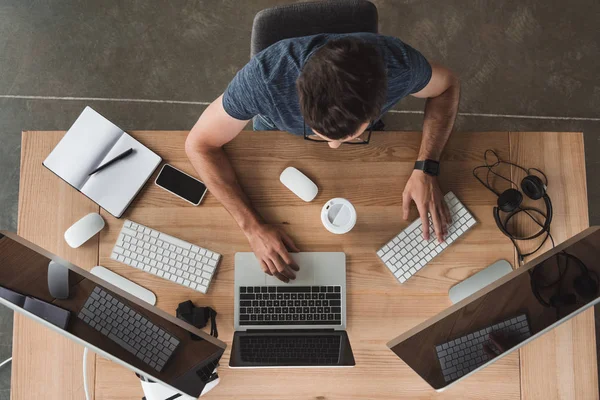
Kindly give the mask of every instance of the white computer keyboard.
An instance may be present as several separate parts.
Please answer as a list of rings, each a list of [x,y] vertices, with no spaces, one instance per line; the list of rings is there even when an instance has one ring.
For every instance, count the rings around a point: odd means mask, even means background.
[[[206,293],[221,258],[220,254],[216,253],[131,221],[125,221],[111,255],[112,259],[198,291],[202,293]]]
[[[430,214],[429,221],[430,241],[425,241],[422,237],[422,224],[420,218],[416,220],[380,249],[377,254],[399,282],[403,283],[415,274],[441,252],[477,222],[452,192],[448,192],[444,197],[452,216],[452,222],[448,228],[448,233],[444,242],[438,243],[434,231]]]

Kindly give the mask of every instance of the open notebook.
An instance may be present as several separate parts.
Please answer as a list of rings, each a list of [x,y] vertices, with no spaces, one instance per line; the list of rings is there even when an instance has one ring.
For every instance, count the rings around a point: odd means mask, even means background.
[[[95,202],[118,219],[124,212],[161,162],[161,157],[149,149],[91,108],[87,106],[69,130],[43,163],[43,165]],[[94,169],[123,152],[131,147],[135,150],[130,156],[115,163],[91,176],[88,176]]]

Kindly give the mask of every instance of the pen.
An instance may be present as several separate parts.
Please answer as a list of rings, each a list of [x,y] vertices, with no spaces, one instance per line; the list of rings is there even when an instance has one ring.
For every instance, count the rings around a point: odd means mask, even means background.
[[[91,172],[88,176],[90,176],[106,168],[116,162],[127,157],[133,153],[133,148],[130,148],[119,155],[108,161],[97,168]]]

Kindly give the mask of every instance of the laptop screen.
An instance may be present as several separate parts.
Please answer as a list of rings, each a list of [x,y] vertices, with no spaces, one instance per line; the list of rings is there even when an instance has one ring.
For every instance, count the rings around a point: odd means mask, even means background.
[[[469,302],[469,298],[458,304],[459,308],[452,312],[447,311],[422,324],[425,328],[417,327],[388,344],[394,353],[405,362],[435,389],[440,389],[454,382],[476,369],[494,361],[499,357],[508,353],[553,325],[563,322],[577,313],[599,301],[598,280],[600,273],[600,228],[592,228],[567,242],[561,251],[553,250],[548,253],[553,255],[540,257],[537,263],[518,269],[500,280],[507,280],[488,292]]]
[[[0,237],[0,296],[16,310],[34,314],[52,324],[54,329],[73,339],[78,339],[107,353],[127,364],[136,368],[147,376],[163,382],[192,397],[199,396],[212,374],[225,348],[223,343],[213,338],[199,337],[200,332],[194,329],[195,336],[186,328],[160,315],[161,311],[140,301],[135,303],[103,285],[102,280],[44,251],[36,251],[37,247],[15,236],[15,241],[8,234]],[[67,264],[68,289],[60,294],[50,293],[48,276],[50,257],[62,267]]]

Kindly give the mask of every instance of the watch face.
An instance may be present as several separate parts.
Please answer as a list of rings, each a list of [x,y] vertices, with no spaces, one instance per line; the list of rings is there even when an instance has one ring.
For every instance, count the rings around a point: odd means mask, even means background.
[[[427,162],[425,162],[424,168],[424,172],[431,175],[437,175],[439,171],[439,165],[435,163]]]
[[[437,161],[431,160],[425,160],[421,161],[416,161],[415,164],[415,169],[421,170],[426,174],[434,176],[438,176],[439,174],[439,164]]]

